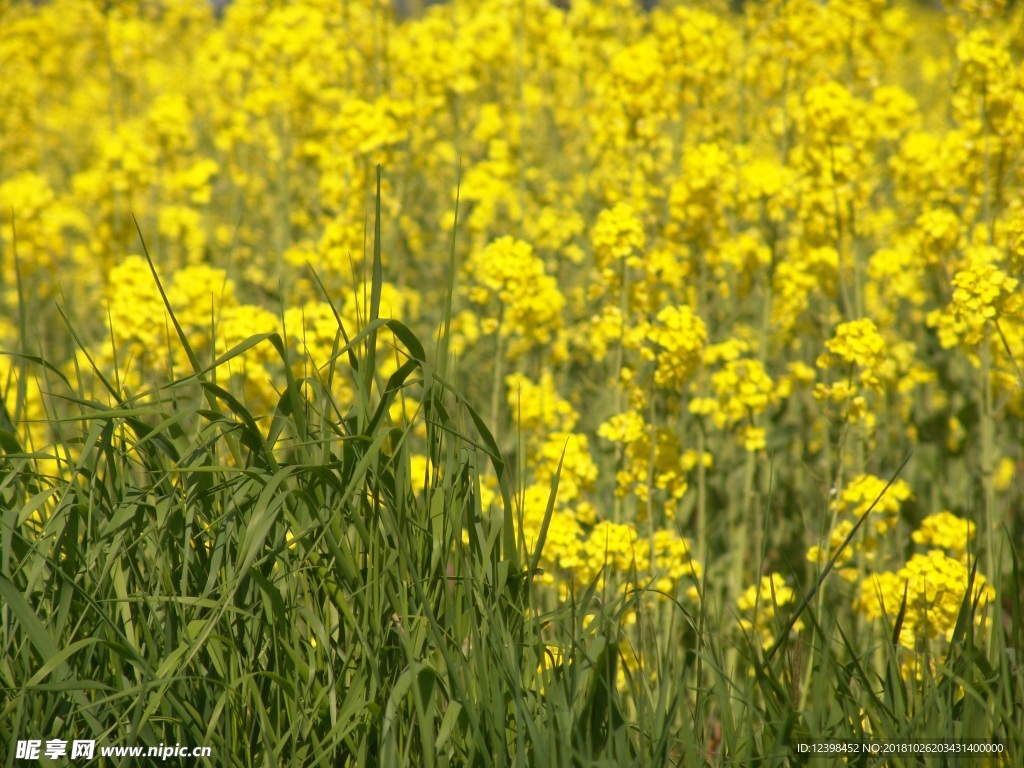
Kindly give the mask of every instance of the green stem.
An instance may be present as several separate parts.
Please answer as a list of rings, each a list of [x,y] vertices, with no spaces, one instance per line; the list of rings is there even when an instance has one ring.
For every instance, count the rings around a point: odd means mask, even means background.
[[[706,449],[706,437],[703,420],[698,420],[698,467],[697,528],[697,544],[696,553],[698,558],[703,562],[707,551],[707,525],[706,502],[706,469],[704,463],[704,456]]]
[[[492,429],[497,430],[498,418],[504,371],[504,347],[502,334],[503,306],[499,313],[498,327],[495,331],[495,355],[493,379],[492,383],[490,423]]]
[[[628,302],[628,268],[625,258],[622,262],[622,268],[620,302],[620,319],[622,331],[620,331],[616,353],[615,372],[616,379],[615,388],[615,414],[621,414],[623,402],[622,372],[624,361],[624,349],[623,338],[627,320]],[[623,511],[622,506],[622,497],[616,493],[613,505],[612,516],[613,522],[617,524],[622,522]],[[625,446],[619,445],[617,466],[620,470],[625,460]]]
[[[650,575],[653,576],[655,569],[655,562],[654,550],[656,526],[654,516],[653,498],[655,491],[655,474],[657,453],[657,442],[658,436],[656,424],[656,414],[654,385],[652,379],[649,394],[650,423],[651,441],[649,459],[647,487],[647,502],[646,506],[648,531],[650,549],[649,568]]]
[[[993,402],[991,380],[991,361],[990,327],[987,322],[980,352],[981,364],[981,400],[980,405],[981,417],[980,422],[981,442],[980,470],[983,492],[983,517],[985,529],[985,573],[990,579],[998,576],[995,547],[995,535],[997,527],[994,480],[994,469],[995,447]]]

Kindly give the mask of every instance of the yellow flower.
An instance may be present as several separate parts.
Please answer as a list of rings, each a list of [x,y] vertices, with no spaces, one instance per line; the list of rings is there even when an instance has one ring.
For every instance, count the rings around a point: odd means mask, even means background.
[[[989,246],[977,246],[968,249],[965,255],[966,268],[957,271],[952,280],[954,288],[951,302],[943,309],[930,312],[927,319],[929,325],[937,328],[940,342],[945,349],[956,346],[975,347],[981,343],[990,327],[989,322],[1005,317],[1014,317],[1024,314],[1024,299],[1018,289],[1019,281],[1000,267],[1002,256],[998,250]]]
[[[955,555],[961,558],[965,556],[968,545],[974,538],[976,527],[974,522],[956,516],[945,510],[925,518],[918,529],[912,533],[912,538],[916,543],[950,550]]]
[[[626,260],[629,265],[635,267],[641,264],[640,254],[645,244],[645,236],[643,226],[632,206],[625,203],[619,203],[612,208],[601,212],[598,216],[592,232],[591,239],[597,264],[601,269],[613,265],[620,260]]]
[[[656,322],[648,334],[648,338],[655,346],[657,358],[657,368],[655,374],[655,382],[659,387],[679,391],[692,375],[701,361],[701,354],[707,338],[707,332],[703,321],[686,305],[664,308],[657,315]]]
[[[873,574],[862,584],[856,607],[871,620],[885,615],[894,621],[906,596],[906,610],[899,640],[904,647],[914,651],[918,637],[928,639],[943,638],[947,640],[951,637],[966,593],[969,574],[969,567],[959,560],[948,557],[940,550],[934,549],[925,554],[916,554],[898,571]],[[974,618],[979,623],[984,620],[986,609],[995,600],[995,593],[982,574],[976,573],[971,600],[979,605]]]
[[[998,462],[993,481],[996,490],[1004,492],[1009,489],[1014,479],[1017,476],[1018,466],[1010,457],[1004,457]]]
[[[509,357],[515,357],[535,347],[550,348],[562,326],[562,310],[565,300],[554,278],[546,274],[543,261],[537,257],[529,244],[510,237],[502,237],[483,248],[472,253],[466,267],[471,279],[467,293],[472,302],[484,308],[491,307],[496,314],[494,330],[518,343],[508,347]]]
[[[785,578],[780,574],[774,573],[761,578],[760,582],[747,588],[737,601],[737,607],[742,614],[739,621],[741,629],[746,632],[755,631],[758,635],[763,648],[769,648],[775,641],[774,631],[788,620],[777,610],[795,601],[795,591],[786,584]],[[803,627],[802,619],[796,621],[792,631],[800,631]]]

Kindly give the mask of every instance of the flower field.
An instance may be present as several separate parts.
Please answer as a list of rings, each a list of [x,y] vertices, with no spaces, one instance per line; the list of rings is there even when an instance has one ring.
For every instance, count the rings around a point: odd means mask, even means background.
[[[105,745],[210,744],[215,765],[834,765],[836,757],[798,751],[811,742],[905,743],[944,739],[1000,746],[983,764],[1015,765],[1024,753],[1024,484],[1024,3],[993,0],[935,3],[871,0],[692,0],[645,9],[629,0],[457,0],[400,16],[380,0],[235,0],[218,14],[203,0],[0,2],[0,639],[0,761],[13,766],[19,740],[92,739]],[[905,752],[880,758],[845,756],[852,765],[946,765],[938,755]]]

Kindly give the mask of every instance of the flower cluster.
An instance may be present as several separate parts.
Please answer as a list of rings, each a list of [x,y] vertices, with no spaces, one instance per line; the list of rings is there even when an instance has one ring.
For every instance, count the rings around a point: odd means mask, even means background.
[[[1001,266],[1002,258],[998,250],[987,246],[977,246],[967,250],[964,257],[964,267],[956,272],[951,282],[954,287],[951,303],[942,310],[933,310],[928,316],[929,324],[937,327],[941,344],[947,348],[962,344],[967,347],[977,347],[991,331],[989,323],[1000,318],[1007,318],[1012,322],[1024,315],[1024,295],[1017,290],[1020,281],[1007,273]]]
[[[788,619],[781,609],[795,602],[796,595],[792,587],[788,586],[782,574],[775,573],[762,577],[759,583],[749,586],[738,599],[736,605],[741,615],[739,621],[740,629],[746,633],[755,633],[762,647],[767,649],[775,643],[777,632]],[[793,625],[792,631],[799,632],[805,626],[799,618]]]
[[[561,311],[565,301],[554,278],[547,274],[542,260],[538,258],[530,244],[510,237],[502,237],[471,255],[466,267],[472,281],[468,290],[468,298],[485,316],[479,321],[483,335],[497,334],[500,339],[510,342],[506,354],[512,359],[535,347],[556,349],[562,322]]]
[[[900,570],[874,573],[862,584],[856,605],[870,620],[885,617],[891,622],[903,610],[903,618],[899,638],[900,644],[911,651],[919,651],[919,643],[951,638],[965,600],[970,600],[969,610],[979,624],[984,620],[986,608],[995,600],[995,591],[982,574],[974,573],[972,591],[968,595],[968,586],[972,579],[969,567],[959,559],[951,558],[940,549],[933,549],[924,554],[914,554]],[[923,674],[923,659],[912,654],[902,667],[905,676]]]
[[[701,455],[693,449],[684,449],[674,431],[664,427],[651,427],[637,410],[631,410],[613,417],[599,427],[596,434],[619,447],[622,452],[621,465],[616,474],[616,497],[632,496],[637,503],[637,519],[647,520],[649,510],[655,502],[655,493],[659,498],[660,515],[670,521],[675,519],[679,502],[689,489],[687,478],[691,470],[699,464],[709,466],[713,463],[710,454]]]
[[[600,268],[607,268],[622,260],[632,267],[639,267],[642,263],[641,254],[645,244],[645,235],[642,223],[631,206],[625,203],[619,203],[613,208],[603,211],[598,215],[592,232],[591,239],[595,260]]]
[[[807,553],[808,560],[822,566],[838,552],[839,556],[836,565],[840,574],[850,582],[861,578],[861,568],[875,562],[882,538],[897,525],[901,505],[912,497],[911,489],[904,480],[896,480],[890,486],[883,478],[866,474],[855,477],[829,505],[833,520],[827,546],[817,545],[810,547]],[[861,518],[867,515],[866,520],[861,524],[860,531],[845,549],[840,549]]]
[[[766,371],[763,363],[756,359],[733,356],[748,350],[748,344],[740,343],[716,345],[708,349],[704,357],[705,363],[712,363],[721,357],[726,359],[725,365],[711,374],[710,385],[715,397],[696,397],[690,400],[689,411],[695,415],[708,415],[719,429],[740,428],[739,436],[746,451],[761,451],[766,445],[766,430],[757,424],[757,417],[778,400],[776,385]]]
[[[665,307],[659,312],[647,336],[653,347],[647,354],[656,358],[655,384],[661,388],[679,391],[686,384],[701,362],[701,354],[707,338],[706,328],[701,318],[687,305]]]

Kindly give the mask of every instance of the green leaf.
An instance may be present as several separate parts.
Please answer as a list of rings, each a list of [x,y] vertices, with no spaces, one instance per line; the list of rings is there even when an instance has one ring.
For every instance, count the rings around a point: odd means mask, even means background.
[[[26,632],[32,644],[43,659],[49,659],[57,656],[61,653],[58,644],[51,636],[32,608],[21,593],[9,579],[4,576],[0,575],[0,594]]]

